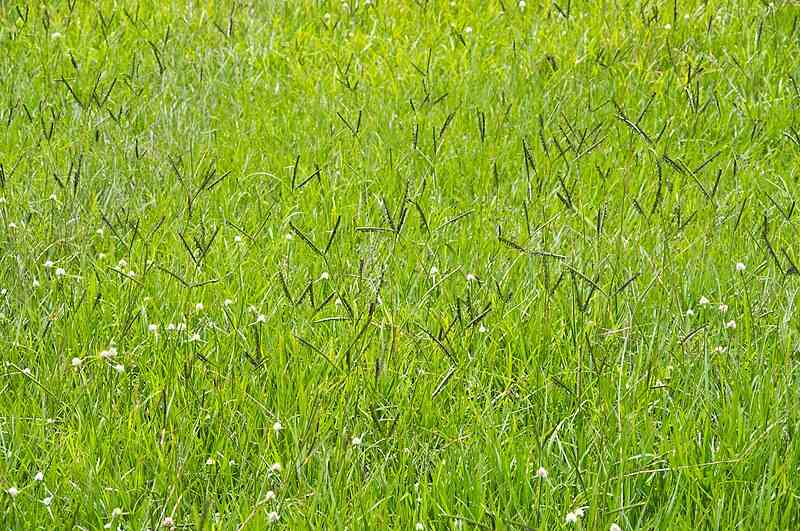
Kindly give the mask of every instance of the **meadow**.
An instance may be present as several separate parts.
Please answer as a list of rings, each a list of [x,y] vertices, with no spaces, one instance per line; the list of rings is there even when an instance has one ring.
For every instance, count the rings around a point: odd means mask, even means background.
[[[800,407],[796,198],[800,157],[800,4],[794,1],[698,0],[415,0],[57,1],[37,3],[0,1],[0,530],[189,529],[606,530],[799,529]]]

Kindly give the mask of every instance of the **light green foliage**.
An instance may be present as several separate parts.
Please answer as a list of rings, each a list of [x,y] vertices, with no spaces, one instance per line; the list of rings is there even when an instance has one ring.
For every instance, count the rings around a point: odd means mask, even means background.
[[[264,529],[277,513],[276,527],[294,529],[447,529],[457,525],[479,529],[609,529],[790,529],[798,525],[798,411],[797,212],[800,9],[795,1],[546,1],[359,1],[143,2],[0,2],[0,338],[0,529],[162,529],[168,517],[180,529]],[[585,513],[570,525],[564,519],[579,508]]]

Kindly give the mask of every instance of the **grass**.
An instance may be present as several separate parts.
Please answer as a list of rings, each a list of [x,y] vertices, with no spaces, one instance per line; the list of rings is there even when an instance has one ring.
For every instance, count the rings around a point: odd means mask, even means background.
[[[262,529],[270,525],[287,529],[610,529],[790,529],[800,523],[798,359],[798,216],[800,6],[795,2],[701,1],[443,1],[75,2],[0,2],[0,331],[0,529]]]

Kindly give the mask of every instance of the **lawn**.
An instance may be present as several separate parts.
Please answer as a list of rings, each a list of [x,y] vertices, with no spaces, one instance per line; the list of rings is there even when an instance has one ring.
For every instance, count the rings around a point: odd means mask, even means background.
[[[800,526],[800,338],[797,199],[800,156],[800,3],[735,0],[470,0],[357,0],[14,2],[0,2],[0,529],[398,529],[610,530],[795,529]]]

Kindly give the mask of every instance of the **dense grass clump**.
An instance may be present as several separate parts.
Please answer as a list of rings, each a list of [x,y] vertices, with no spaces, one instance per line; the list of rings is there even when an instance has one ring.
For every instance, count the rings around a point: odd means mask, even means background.
[[[800,157],[800,8],[796,2],[638,0],[474,1],[408,0],[177,2],[0,2],[0,529],[449,529],[791,529],[800,526],[798,350],[798,164]]]

